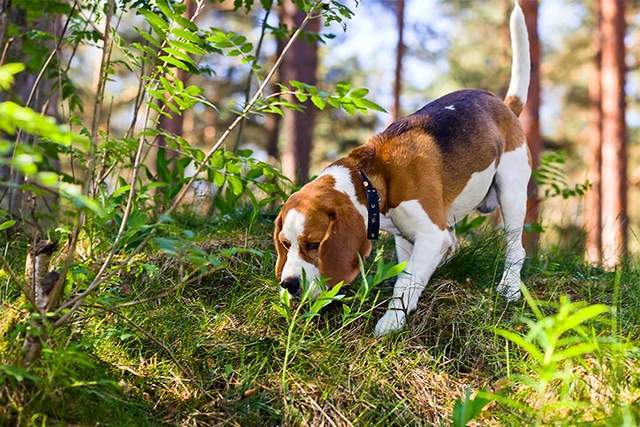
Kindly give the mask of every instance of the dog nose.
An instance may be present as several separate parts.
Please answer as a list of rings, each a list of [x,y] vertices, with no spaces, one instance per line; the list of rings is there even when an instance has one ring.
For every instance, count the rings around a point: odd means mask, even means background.
[[[281,287],[287,289],[290,294],[295,295],[299,292],[300,288],[300,282],[299,278],[294,277],[290,277],[283,280],[280,284]]]

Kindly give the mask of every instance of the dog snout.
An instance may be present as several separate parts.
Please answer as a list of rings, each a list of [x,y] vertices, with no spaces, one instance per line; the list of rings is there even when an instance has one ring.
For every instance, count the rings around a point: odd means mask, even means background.
[[[291,277],[284,279],[280,284],[281,287],[287,289],[290,294],[292,295],[296,295],[299,293],[300,289],[300,282],[299,278],[295,277]]]

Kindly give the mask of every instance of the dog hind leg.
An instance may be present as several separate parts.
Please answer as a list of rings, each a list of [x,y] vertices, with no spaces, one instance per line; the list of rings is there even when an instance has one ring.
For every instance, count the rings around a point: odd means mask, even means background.
[[[522,242],[522,236],[526,212],[527,196],[527,185],[532,171],[528,161],[528,147],[524,144],[515,149],[503,154],[496,175],[497,192],[507,238],[507,246],[504,273],[496,290],[511,302],[517,300],[521,297],[520,286],[521,281],[520,274],[526,255]]]

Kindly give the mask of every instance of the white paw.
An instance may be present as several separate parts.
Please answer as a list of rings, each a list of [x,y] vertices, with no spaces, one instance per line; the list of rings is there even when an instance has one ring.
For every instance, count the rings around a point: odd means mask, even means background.
[[[508,302],[515,302],[521,298],[520,284],[522,283],[519,278],[511,279],[503,277],[497,288],[497,292],[501,294]]]
[[[406,316],[403,310],[388,310],[379,321],[376,325],[374,333],[376,337],[380,337],[388,333],[399,330],[405,325],[406,321]]]

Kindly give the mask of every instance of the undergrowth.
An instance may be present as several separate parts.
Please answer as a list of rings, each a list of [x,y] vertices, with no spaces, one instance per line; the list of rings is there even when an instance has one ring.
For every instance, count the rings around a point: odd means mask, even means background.
[[[186,275],[188,262],[156,250],[147,250],[102,289],[68,326],[53,330],[41,359],[28,369],[20,366],[21,345],[31,324],[25,301],[17,293],[3,292],[0,332],[0,418],[4,423],[141,425],[180,424],[273,425],[462,425],[474,417],[481,425],[550,424],[634,424],[640,413],[636,341],[640,335],[640,270],[631,265],[614,273],[587,266],[578,257],[548,250],[527,261],[524,276],[530,298],[509,306],[493,291],[503,269],[503,236],[490,230],[463,239],[461,250],[435,273],[405,331],[375,340],[371,329],[382,313],[399,268],[393,263],[391,239],[380,240],[377,255],[364,263],[362,276],[351,285],[327,290],[320,303],[298,303],[281,294],[273,274],[275,258],[271,245],[272,218],[256,217],[250,233],[246,230],[251,211],[209,223],[183,217],[183,228],[200,230],[194,239],[204,252],[215,254],[222,264]],[[544,347],[545,334],[564,322],[559,316],[587,307],[600,307],[596,315],[569,329],[563,345],[582,344],[581,350],[552,366],[538,360],[534,349]],[[24,259],[8,258],[17,268]]]

